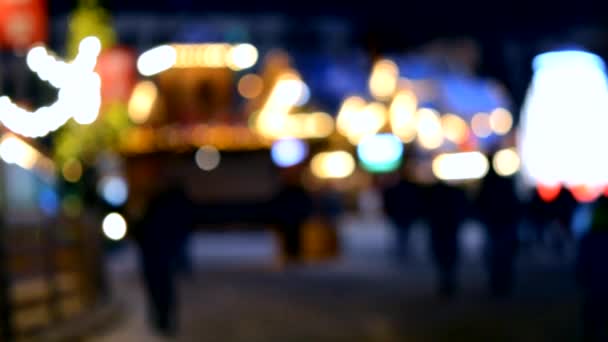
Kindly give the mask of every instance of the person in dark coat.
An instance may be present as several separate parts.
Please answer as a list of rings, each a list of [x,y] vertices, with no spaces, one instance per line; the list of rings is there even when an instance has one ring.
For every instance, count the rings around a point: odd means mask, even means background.
[[[456,289],[456,267],[459,256],[458,232],[460,226],[466,217],[467,205],[466,193],[458,187],[440,182],[424,189],[426,193],[425,204],[425,212],[430,229],[430,238],[432,255],[438,270],[439,280],[439,294],[441,297],[448,298],[452,296]]]
[[[506,296],[512,291],[514,275],[514,261],[518,244],[517,227],[521,217],[521,205],[517,196],[513,177],[501,177],[491,168],[482,183],[480,192],[477,201],[477,207],[481,221],[485,225],[488,240],[487,249],[487,264],[489,276],[489,288],[492,295],[497,296]]]
[[[296,167],[281,170],[281,175],[282,183],[279,191],[270,202],[268,216],[270,220],[278,224],[280,237],[281,236],[284,255],[287,261],[297,261],[301,256],[302,249],[301,242],[301,233],[302,227],[305,222],[313,213],[314,206],[312,197],[308,192],[300,183],[300,169]]]
[[[582,238],[579,245],[579,251],[576,264],[576,274],[579,285],[582,291],[583,300],[582,307],[583,341],[590,342],[608,341],[608,268],[606,264],[608,257],[608,198],[602,197],[596,205],[590,230]]]
[[[185,240],[193,222],[193,206],[180,185],[175,182],[160,192],[150,201],[143,219],[138,225],[136,236],[136,240],[139,246],[144,283],[147,294],[150,316],[152,324],[161,334],[169,336],[176,334],[177,324],[177,299],[176,278],[180,259],[183,255],[181,249],[186,245]]]
[[[410,227],[420,215],[420,200],[418,190],[418,186],[408,178],[405,168],[400,174],[396,175],[398,177],[397,181],[387,186],[382,190],[383,208],[385,213],[395,229],[396,237],[395,255],[398,260],[403,260],[407,255],[407,245]]]

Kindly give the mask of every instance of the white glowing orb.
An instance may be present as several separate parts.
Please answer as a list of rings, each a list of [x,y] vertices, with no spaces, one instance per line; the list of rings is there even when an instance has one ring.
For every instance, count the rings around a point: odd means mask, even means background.
[[[9,134],[4,137],[0,143],[0,158],[5,162],[9,164],[15,164],[25,169],[32,169],[39,157],[39,152],[22,140]]]
[[[510,176],[514,174],[519,171],[521,162],[519,157],[516,151],[512,148],[508,148],[496,152],[494,156],[492,161],[492,165],[496,173],[501,176],[506,177]]]
[[[101,43],[97,37],[87,37],[80,42],[78,54],[74,60],[68,63],[57,59],[45,48],[40,46],[32,48],[27,54],[26,61],[29,69],[35,73],[43,81],[47,82],[58,90],[57,100],[49,106],[41,107],[32,112],[25,110],[18,106],[9,98],[5,96],[0,96],[0,122],[10,130],[26,137],[40,137],[58,129],[71,118],[81,124],[89,124],[95,121],[98,115],[101,104],[101,80],[98,74],[94,71],[101,48]]]
[[[296,165],[302,162],[308,156],[308,145],[303,141],[299,139],[288,138],[276,141],[271,148],[271,156],[274,163],[280,167],[288,167]]]
[[[102,229],[105,236],[110,239],[116,241],[120,240],[124,238],[127,232],[127,224],[124,218],[120,214],[116,213],[109,213],[104,219],[102,223]]]
[[[257,62],[258,56],[258,51],[253,45],[249,44],[239,44],[232,47],[228,55],[228,66],[232,69],[236,71],[246,69],[252,67]]]
[[[364,168],[371,172],[389,172],[398,168],[403,154],[403,145],[400,139],[395,135],[388,133],[383,133],[364,137],[357,147],[357,154]]]
[[[174,47],[167,45],[162,45],[147,51],[140,55],[137,61],[137,68],[141,75],[146,76],[152,76],[162,72],[171,68],[177,63],[177,52]]]
[[[128,186],[126,181],[123,177],[117,176],[109,176],[102,178],[98,186],[98,191],[105,201],[113,206],[117,207],[123,205],[127,201],[128,195]]]
[[[582,51],[560,51],[541,54],[534,59],[534,75],[523,106],[520,136],[520,154],[522,161],[522,170],[530,184],[563,184],[568,187],[577,186],[605,186],[608,182],[608,158],[605,151],[608,146],[608,90],[603,62],[598,56]]]
[[[310,166],[312,174],[321,179],[334,178],[334,179],[345,178],[351,175],[354,171],[356,166],[353,158],[347,151],[333,151],[331,152],[323,152],[316,155],[312,158]]]
[[[486,157],[481,152],[463,152],[459,153],[448,153],[439,155],[432,161],[432,169],[434,174],[438,179],[447,181],[480,179],[486,175],[489,169],[489,163]]]
[[[218,167],[220,163],[220,159],[221,159],[219,151],[215,147],[211,146],[201,146],[197,151],[195,155],[195,161],[198,167],[202,170],[206,171],[210,171]]]

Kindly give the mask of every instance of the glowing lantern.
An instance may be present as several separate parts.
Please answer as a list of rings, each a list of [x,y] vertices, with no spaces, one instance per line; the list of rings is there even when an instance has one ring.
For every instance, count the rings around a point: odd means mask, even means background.
[[[524,176],[533,184],[563,184],[572,190],[578,200],[586,201],[592,196],[586,189],[602,188],[608,184],[608,159],[605,155],[605,148],[608,144],[608,89],[603,61],[597,56],[583,51],[559,51],[541,54],[534,59],[533,65],[535,73],[523,106],[520,139],[520,151]],[[559,194],[559,186],[544,186],[537,188],[542,199],[550,201]]]

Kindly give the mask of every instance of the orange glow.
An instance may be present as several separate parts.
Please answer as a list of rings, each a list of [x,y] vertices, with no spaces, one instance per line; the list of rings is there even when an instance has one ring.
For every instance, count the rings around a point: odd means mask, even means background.
[[[456,115],[452,114],[446,114],[441,117],[441,122],[445,138],[456,144],[461,144],[465,142],[468,136],[468,127],[466,123],[463,119]]]
[[[548,185],[540,184],[540,182],[537,186],[537,191],[542,200],[546,202],[550,202],[556,199],[558,196],[561,190],[561,186],[559,184],[555,185]]]
[[[389,98],[393,95],[397,88],[399,77],[399,70],[397,65],[393,61],[386,59],[382,59],[374,64],[372,72],[369,81],[369,85],[370,91],[375,98],[382,100]]]
[[[240,95],[247,99],[252,99],[258,97],[262,93],[263,89],[263,81],[261,77],[255,74],[247,74],[240,79],[238,83],[238,91]]]
[[[416,135],[416,114],[418,103],[416,96],[411,90],[402,90],[394,97],[389,109],[390,122],[393,133],[400,138],[403,142],[408,143],[414,139]]]
[[[486,138],[492,134],[492,130],[490,120],[490,116],[486,113],[476,113],[471,120],[471,124],[472,130],[475,135],[480,138]]]
[[[598,198],[602,193],[602,187],[594,187],[583,185],[570,186],[569,189],[576,200],[580,202],[592,202]]]

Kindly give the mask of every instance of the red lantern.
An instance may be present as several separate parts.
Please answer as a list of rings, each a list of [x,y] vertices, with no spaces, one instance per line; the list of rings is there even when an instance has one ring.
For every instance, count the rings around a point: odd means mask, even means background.
[[[0,0],[0,48],[19,49],[25,49],[36,43],[41,43],[47,41],[48,31],[48,22],[46,4],[46,0]]]
[[[115,47],[102,51],[99,57],[96,69],[101,79],[101,91],[103,103],[108,103],[116,101],[123,102],[128,101],[136,81],[136,58],[134,52],[128,48],[124,47]]]
[[[556,199],[559,194],[561,190],[561,185],[557,184],[558,185],[548,185],[540,184],[541,183],[537,184],[537,191],[542,200],[546,202],[550,202]]]
[[[591,202],[597,199],[602,193],[602,187],[593,187],[585,185],[577,185],[569,187],[570,191],[576,200],[580,202]]]

